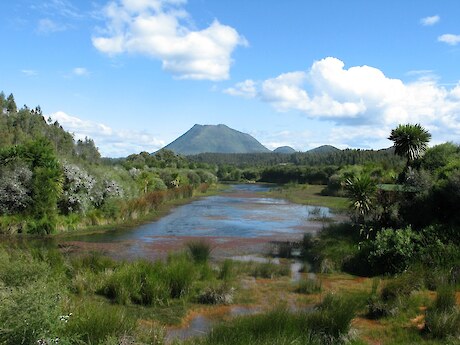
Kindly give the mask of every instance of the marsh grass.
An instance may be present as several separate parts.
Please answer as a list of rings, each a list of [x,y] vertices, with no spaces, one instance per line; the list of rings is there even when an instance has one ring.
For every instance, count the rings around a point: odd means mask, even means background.
[[[0,248],[0,344],[32,344],[41,338],[58,335],[61,326],[57,321],[61,311],[62,291],[65,291],[65,285],[61,283],[60,269],[56,270],[48,263],[31,254],[29,250],[9,249]]]
[[[346,341],[350,343],[359,343],[349,339],[348,335],[356,309],[356,305],[353,299],[337,296],[328,295],[315,312],[292,312],[284,306],[279,306],[268,312],[257,315],[238,317],[228,322],[217,325],[207,337],[190,341],[191,344],[210,345],[239,345],[254,344],[258,345],[287,344],[301,345],[340,344]]]
[[[299,293],[308,294],[318,293],[321,292],[322,288],[322,284],[320,280],[308,278],[306,278],[299,281],[296,288],[295,287],[295,292]]]
[[[219,268],[218,279],[228,282],[234,279],[236,275],[236,270],[235,266],[234,261],[230,259],[226,259],[220,264]]]
[[[72,313],[65,323],[64,337],[73,343],[96,344],[102,343],[111,337],[119,338],[126,334],[134,333],[136,326],[136,320],[128,316],[122,307],[115,305],[111,305],[104,303],[87,300],[80,303],[74,308]]]
[[[197,240],[186,242],[186,246],[191,255],[192,259],[197,263],[205,263],[209,261],[212,252],[212,248],[210,243],[208,241],[200,239],[201,240]]]
[[[255,278],[261,278],[272,279],[276,277],[287,276],[291,274],[289,267],[285,265],[277,264],[270,262],[261,263],[251,262],[249,266],[249,274]]]
[[[438,287],[437,296],[431,307],[427,309],[425,319],[425,327],[424,331],[431,337],[434,338],[443,339],[460,336],[460,310],[456,305],[456,300],[455,287],[448,285]]]

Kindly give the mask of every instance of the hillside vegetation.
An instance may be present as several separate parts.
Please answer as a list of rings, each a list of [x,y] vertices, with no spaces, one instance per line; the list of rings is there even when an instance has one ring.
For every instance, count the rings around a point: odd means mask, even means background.
[[[47,234],[57,231],[65,231],[95,225],[123,222],[141,217],[158,209],[159,205],[174,199],[190,197],[197,191],[204,191],[211,185],[218,181],[212,170],[198,169],[183,158],[170,151],[161,151],[154,155],[143,153],[129,157],[125,160],[114,160],[102,159],[93,139],[75,140],[72,134],[66,132],[58,122],[45,119],[39,106],[31,110],[26,106],[18,110],[12,94],[7,97],[0,93],[0,232],[9,234],[22,233]]]

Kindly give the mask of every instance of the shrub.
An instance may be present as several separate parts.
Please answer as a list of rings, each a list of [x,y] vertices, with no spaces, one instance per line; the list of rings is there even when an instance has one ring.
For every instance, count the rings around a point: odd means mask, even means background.
[[[195,263],[204,263],[208,261],[210,257],[212,250],[211,246],[209,242],[201,239],[202,240],[197,240],[191,241],[186,243],[186,246],[192,257]]]
[[[397,273],[406,270],[415,255],[417,247],[417,243],[420,239],[420,236],[409,227],[395,230],[391,229],[384,229],[377,233],[375,240],[372,243],[372,248],[369,255],[369,259],[372,264],[376,273]]]

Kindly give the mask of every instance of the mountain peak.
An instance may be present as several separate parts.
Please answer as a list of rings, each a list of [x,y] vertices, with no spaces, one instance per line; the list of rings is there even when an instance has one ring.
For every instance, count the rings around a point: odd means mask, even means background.
[[[216,153],[242,153],[271,152],[254,138],[248,134],[240,132],[231,128],[224,124],[212,125],[205,125],[195,124],[191,129],[165,147],[165,148],[184,155],[190,155],[209,152]]]

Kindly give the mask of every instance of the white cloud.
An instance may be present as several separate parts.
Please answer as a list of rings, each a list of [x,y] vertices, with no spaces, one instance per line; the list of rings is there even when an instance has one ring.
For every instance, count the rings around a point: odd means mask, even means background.
[[[438,15],[433,15],[435,16],[430,16],[422,18],[420,21],[420,23],[424,26],[430,26],[434,25],[440,21],[440,16]]]
[[[224,93],[226,93],[233,96],[239,96],[247,98],[253,98],[256,96],[257,92],[255,85],[255,82],[251,80],[246,80],[243,82],[237,83],[234,87],[228,88],[224,90]]]
[[[40,33],[45,34],[53,33],[57,32],[64,31],[67,29],[66,25],[61,24],[54,21],[50,19],[40,19],[38,23],[37,31]]]
[[[72,70],[73,74],[77,76],[88,76],[90,74],[88,70],[86,68],[82,67],[77,67]]]
[[[263,81],[251,81],[250,96],[268,103],[280,112],[293,111],[301,112],[312,118],[324,121],[332,121],[338,126],[328,141],[351,145],[358,143],[352,138],[362,138],[361,142],[367,142],[370,147],[389,146],[386,138],[393,127],[400,123],[420,123],[433,131],[432,135],[440,140],[458,140],[460,133],[460,82],[451,89],[437,83],[437,78],[427,78],[423,76],[415,81],[406,83],[399,79],[390,78],[377,68],[366,66],[356,66],[346,69],[344,63],[337,58],[329,57],[313,63],[309,70],[286,73]],[[239,92],[234,94],[239,96],[244,95],[244,88],[235,86]]]
[[[438,41],[454,46],[460,43],[460,35],[450,34],[444,34],[438,37]]]
[[[22,72],[20,73],[22,73],[26,76],[31,77],[37,76],[38,74],[39,73],[35,70],[29,69],[24,69],[20,71]]]
[[[186,0],[119,0],[110,2],[105,8],[104,13],[106,21],[106,27],[101,33],[92,38],[93,45],[100,51],[109,55],[115,55],[125,53],[136,53],[145,55],[162,61],[163,69],[182,79],[198,79],[217,80],[228,79],[231,62],[231,54],[238,45],[247,45],[246,40],[232,27],[222,24],[216,19],[210,26],[201,30],[193,30],[183,22],[189,19],[189,14],[180,6],[185,4]]]
[[[59,111],[45,116],[45,118],[51,117],[53,121],[58,121],[61,126],[66,130],[74,134],[76,140],[88,137],[94,140],[101,152],[102,156],[115,157],[121,157],[136,153],[143,151],[152,152],[156,151],[165,145],[163,141],[156,138],[149,133],[142,131],[120,130],[115,130],[104,124],[88,120],[83,120],[77,117],[69,115],[61,111]]]

